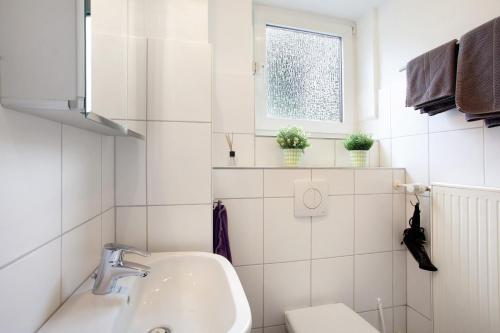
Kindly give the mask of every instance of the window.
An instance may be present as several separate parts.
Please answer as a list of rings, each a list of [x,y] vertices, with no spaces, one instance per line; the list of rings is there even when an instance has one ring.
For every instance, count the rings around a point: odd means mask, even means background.
[[[353,115],[352,86],[352,26],[337,22],[332,19],[317,15],[256,5],[254,13],[255,55],[257,66],[255,84],[256,82],[256,133],[262,135],[273,135],[282,126],[299,125],[314,136],[323,137],[332,137],[352,132],[352,113]]]
[[[266,63],[267,117],[301,120],[322,121],[342,121],[342,41],[341,37],[282,27],[266,25]]]

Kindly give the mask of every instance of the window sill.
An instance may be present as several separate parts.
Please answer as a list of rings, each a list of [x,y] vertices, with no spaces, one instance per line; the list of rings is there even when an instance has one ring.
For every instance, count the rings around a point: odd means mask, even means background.
[[[345,134],[331,133],[308,132],[307,132],[308,138],[315,139],[343,139],[347,137],[349,135]],[[258,130],[258,128],[255,132],[255,136],[260,137],[276,137],[278,131],[276,130]]]

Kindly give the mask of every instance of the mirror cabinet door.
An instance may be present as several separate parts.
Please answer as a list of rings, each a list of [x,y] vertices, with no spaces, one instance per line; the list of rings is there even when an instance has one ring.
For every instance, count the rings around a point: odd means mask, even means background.
[[[128,0],[86,0],[86,109],[87,113],[92,112],[109,119],[117,121],[126,126],[126,122],[128,118],[127,103],[127,91],[128,39]]]

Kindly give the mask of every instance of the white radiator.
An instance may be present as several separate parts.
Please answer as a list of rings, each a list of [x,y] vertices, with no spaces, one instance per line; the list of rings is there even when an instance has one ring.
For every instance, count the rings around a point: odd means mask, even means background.
[[[478,188],[437,184],[432,186],[432,260],[439,270],[433,274],[433,307],[434,333],[500,333],[500,189]]]

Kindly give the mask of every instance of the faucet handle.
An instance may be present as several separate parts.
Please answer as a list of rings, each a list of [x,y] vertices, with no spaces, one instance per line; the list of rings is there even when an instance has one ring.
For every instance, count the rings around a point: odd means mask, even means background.
[[[104,249],[113,252],[118,253],[121,258],[125,253],[129,253],[136,254],[141,256],[146,257],[150,256],[152,254],[148,251],[142,250],[134,247],[122,244],[114,243],[108,243],[104,245]]]

